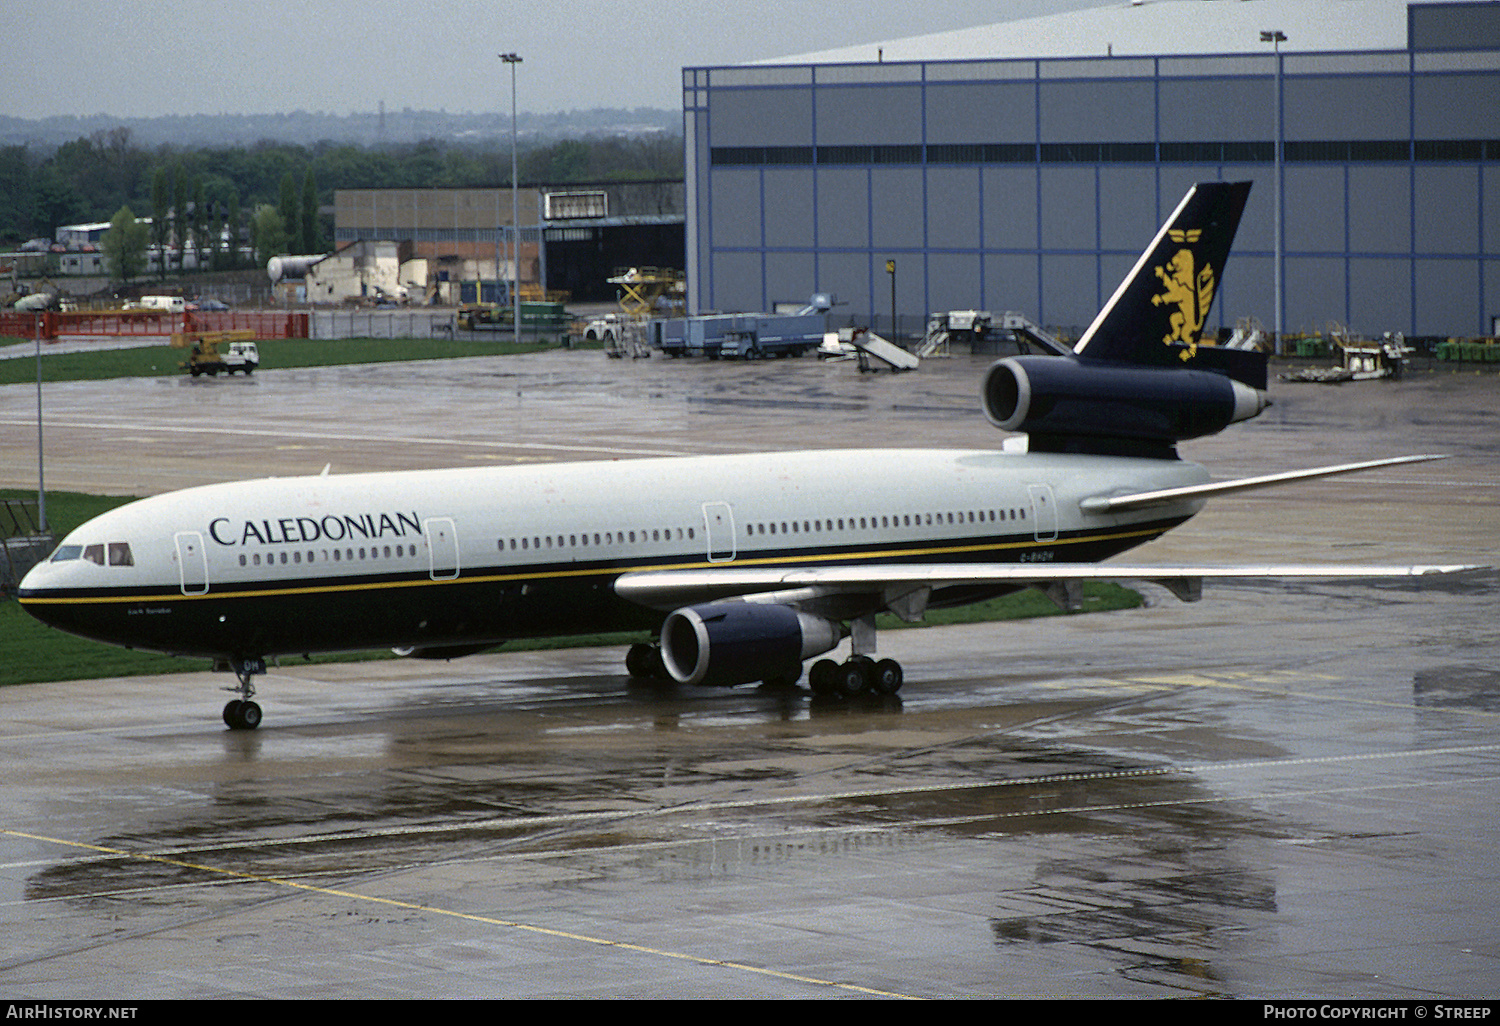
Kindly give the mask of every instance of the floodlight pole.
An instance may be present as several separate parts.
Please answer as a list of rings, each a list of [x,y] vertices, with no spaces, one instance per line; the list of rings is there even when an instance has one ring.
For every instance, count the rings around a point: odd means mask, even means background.
[[[1274,146],[1275,187],[1274,192],[1274,290],[1275,351],[1278,356],[1283,353],[1283,309],[1284,305],[1283,278],[1283,135],[1282,62],[1279,53],[1279,44],[1289,38],[1280,29],[1260,32],[1260,41],[1273,43],[1275,66],[1275,120],[1276,128]]]
[[[524,60],[516,52],[499,54],[500,59],[511,67],[512,126],[511,137],[512,161],[511,190],[512,194],[512,222],[511,226],[512,242],[513,286],[511,290],[513,321],[513,341],[520,342],[519,289],[520,276],[519,267],[519,251],[520,239],[518,217],[518,170],[517,137],[516,72],[516,66]]]
[[[44,470],[42,366],[41,352],[42,314],[38,313],[34,315],[33,327],[36,352],[37,388],[37,447],[38,469],[38,531],[45,533],[48,529],[46,513]]]

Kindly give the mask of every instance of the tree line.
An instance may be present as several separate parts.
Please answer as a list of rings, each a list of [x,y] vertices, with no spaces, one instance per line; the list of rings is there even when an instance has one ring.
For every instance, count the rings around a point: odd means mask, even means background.
[[[245,265],[246,238],[254,266],[261,266],[280,252],[319,253],[326,250],[319,212],[319,196],[312,168],[305,171],[300,191],[291,171],[283,175],[278,205],[260,204],[250,216],[247,229],[237,194],[231,192],[226,203],[208,200],[203,177],[197,176],[190,182],[173,168],[158,168],[153,176],[149,224],[143,221],[128,204],[121,206],[110,219],[110,230],[103,235],[102,248],[112,277],[126,283],[146,272],[150,248],[163,255],[156,267],[163,280],[173,270],[187,270],[187,255],[192,254],[192,269],[233,270]]]
[[[430,140],[406,146],[376,148],[327,143],[305,146],[265,141],[249,147],[145,148],[135,144],[127,127],[82,136],[47,153],[25,145],[0,146],[0,248],[11,249],[33,238],[53,239],[58,225],[110,221],[124,208],[152,220],[152,231],[167,232],[179,225],[177,245],[211,253],[215,231],[249,242],[257,251],[281,238],[283,246],[272,251],[321,252],[332,229],[316,211],[331,204],[335,188],[496,188],[511,183],[511,156],[509,146],[455,144]],[[649,135],[565,140],[527,146],[520,155],[518,178],[522,184],[559,184],[680,178],[683,173],[681,137]],[[223,247],[223,261],[237,261],[238,247]]]

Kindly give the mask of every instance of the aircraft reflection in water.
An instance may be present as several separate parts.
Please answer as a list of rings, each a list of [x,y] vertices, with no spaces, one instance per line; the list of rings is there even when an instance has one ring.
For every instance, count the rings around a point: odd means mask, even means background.
[[[223,711],[232,729],[255,728],[262,717],[251,682],[269,656],[386,647],[429,658],[470,654],[512,638],[659,627],[660,644],[633,646],[626,664],[632,674],[694,684],[795,683],[806,661],[851,640],[848,659],[816,661],[809,682],[817,694],[894,693],[904,682],[900,664],[876,657],[875,614],[886,610],[914,622],[930,607],[969,602],[1034,585],[1061,588],[1089,578],[1162,581],[1183,599],[1197,598],[1203,577],[1403,575],[1450,571],[1456,567],[1158,567],[1097,564],[1186,522],[1213,495],[1429,457],[1415,456],[1214,483],[1203,467],[1178,459],[1176,444],[1257,415],[1266,405],[1266,356],[1198,343],[1249,191],[1249,182],[1193,186],[1069,356],[1011,356],[992,365],[982,386],[985,413],[996,426],[1028,437],[1001,450],[838,450],[273,479],[205,486],[141,500],[97,517],[77,529],[21,583],[20,600],[31,614],[68,632],[134,648],[210,658],[236,672],[239,695]]]

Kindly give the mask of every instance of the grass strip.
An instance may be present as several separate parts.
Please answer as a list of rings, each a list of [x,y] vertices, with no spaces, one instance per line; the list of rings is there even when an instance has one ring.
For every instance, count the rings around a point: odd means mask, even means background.
[[[270,339],[257,341],[261,360],[260,371],[356,364],[522,354],[560,348],[553,342],[520,342],[491,340],[403,339],[367,338],[334,340]],[[134,348],[49,354],[44,342],[41,357],[43,382],[51,382],[187,375],[179,366],[186,354],[165,344]],[[35,358],[0,359],[0,385],[34,383],[38,377]],[[33,341],[0,337],[0,346],[11,344],[33,348]],[[601,342],[579,344],[576,348],[601,348]]]

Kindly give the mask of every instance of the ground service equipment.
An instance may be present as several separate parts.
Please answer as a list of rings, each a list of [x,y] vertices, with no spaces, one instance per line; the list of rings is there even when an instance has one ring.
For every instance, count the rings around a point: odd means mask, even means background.
[[[230,331],[173,333],[171,347],[189,349],[188,358],[179,365],[195,377],[205,374],[215,377],[221,370],[231,375],[239,370],[248,376],[259,366],[259,357],[254,330],[228,330]]]
[[[650,346],[672,356],[701,355],[714,359],[723,358],[755,359],[765,357],[799,356],[821,344],[827,329],[827,312],[832,306],[831,296],[813,295],[798,312],[789,314],[747,313],[717,314],[655,320],[648,323],[648,341]]]

